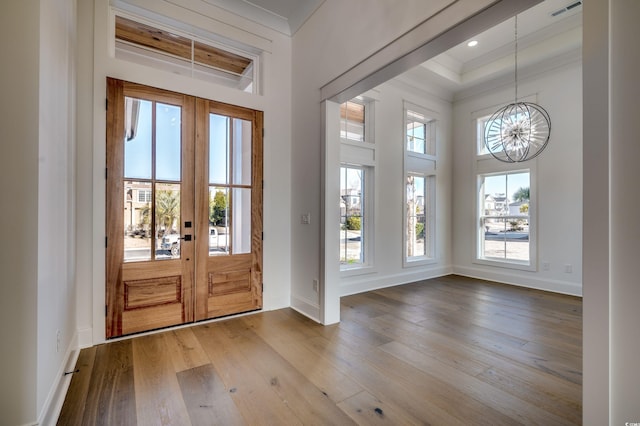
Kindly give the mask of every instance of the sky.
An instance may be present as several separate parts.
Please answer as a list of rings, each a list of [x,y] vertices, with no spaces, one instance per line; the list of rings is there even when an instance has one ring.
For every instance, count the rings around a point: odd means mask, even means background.
[[[180,153],[181,144],[180,135],[181,124],[180,120],[181,109],[177,106],[156,103],[156,180],[180,181],[181,176]],[[151,179],[152,169],[152,101],[141,100],[136,137],[129,141],[125,141],[125,177],[135,179]]]
[[[487,195],[506,194],[509,199],[513,202],[513,194],[520,188],[529,188],[530,184],[530,176],[529,172],[525,172],[521,173],[518,173],[506,175],[502,174],[501,175],[487,176],[485,178],[485,194]]]
[[[177,106],[164,104],[157,102],[156,108],[156,180],[180,181],[181,177],[181,137],[180,133],[181,119],[181,108]],[[153,102],[145,100],[140,100],[140,108],[136,135],[134,139],[125,142],[125,177],[132,179],[152,179],[152,114]],[[227,153],[228,149],[227,136],[227,117],[214,114],[210,114],[210,128],[211,134],[210,159],[209,183],[227,184],[228,176]]]

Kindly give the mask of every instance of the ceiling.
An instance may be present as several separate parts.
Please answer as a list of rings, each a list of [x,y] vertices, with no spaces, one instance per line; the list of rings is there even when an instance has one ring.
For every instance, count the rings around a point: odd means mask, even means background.
[[[478,45],[472,48],[467,46],[467,41],[431,59],[415,69],[404,74],[401,78],[423,81],[427,79],[439,85],[442,89],[455,94],[510,75],[513,80],[514,72],[514,17],[472,38],[478,41]],[[580,54],[582,34],[582,8],[580,0],[546,0],[518,15],[518,70],[524,75],[527,70],[531,71],[573,59]],[[287,35],[293,35],[322,4],[326,0],[202,0]]]
[[[294,34],[325,0],[203,0],[206,2],[222,8],[260,24],[290,36]]]
[[[450,92],[459,93],[485,83],[502,78],[508,75],[512,82],[515,74],[515,18],[511,18],[433,58],[407,73],[408,78],[428,78]],[[517,16],[518,50],[518,75],[526,75],[526,73],[561,65],[567,61],[575,60],[580,55],[582,35],[582,9],[581,2],[577,0],[546,0]],[[476,47],[466,46],[469,40],[479,41]]]

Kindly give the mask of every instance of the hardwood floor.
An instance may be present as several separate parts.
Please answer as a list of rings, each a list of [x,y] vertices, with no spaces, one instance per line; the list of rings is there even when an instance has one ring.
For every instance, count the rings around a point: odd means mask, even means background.
[[[109,343],[82,350],[58,423],[62,425],[308,425],[388,424],[481,425],[538,424],[542,425],[581,424],[582,302],[577,298],[453,276],[449,276],[342,298],[342,323],[324,328],[289,308]]]

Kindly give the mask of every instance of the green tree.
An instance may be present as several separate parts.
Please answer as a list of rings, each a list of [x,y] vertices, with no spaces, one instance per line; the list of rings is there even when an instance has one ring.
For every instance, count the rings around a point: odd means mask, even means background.
[[[226,193],[220,190],[217,190],[213,198],[210,198],[209,205],[209,221],[212,225],[219,226],[227,226],[227,215],[228,197]]]
[[[513,194],[513,200],[516,201],[520,202],[529,201],[530,199],[530,188],[528,187],[525,188],[521,187]]]
[[[350,216],[346,219],[345,228],[348,230],[361,230],[361,218],[356,216]]]

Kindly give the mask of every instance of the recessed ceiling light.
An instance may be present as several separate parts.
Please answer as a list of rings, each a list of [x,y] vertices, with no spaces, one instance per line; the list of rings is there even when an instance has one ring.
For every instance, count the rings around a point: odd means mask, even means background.
[[[467,43],[468,48],[469,47],[474,47],[478,45],[478,41],[477,40],[473,40]]]

